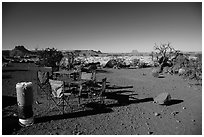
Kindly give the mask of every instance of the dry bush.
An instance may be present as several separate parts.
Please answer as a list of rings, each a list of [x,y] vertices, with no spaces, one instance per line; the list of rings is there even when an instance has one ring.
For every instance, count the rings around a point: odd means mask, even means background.
[[[203,81],[202,80],[202,62],[201,58],[197,58],[196,60],[192,59],[191,59],[183,65],[185,65],[184,69],[185,67],[185,71],[183,75],[185,78],[194,79],[198,81],[199,82]]]

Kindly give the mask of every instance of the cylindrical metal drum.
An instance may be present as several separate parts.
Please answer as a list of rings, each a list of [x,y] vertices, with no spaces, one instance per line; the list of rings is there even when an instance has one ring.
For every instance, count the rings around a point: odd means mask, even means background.
[[[22,83],[17,83],[16,86],[17,100],[18,106],[18,110],[19,124],[22,126],[29,126],[33,124],[34,122],[32,106],[33,102],[33,91],[32,82],[20,82]]]

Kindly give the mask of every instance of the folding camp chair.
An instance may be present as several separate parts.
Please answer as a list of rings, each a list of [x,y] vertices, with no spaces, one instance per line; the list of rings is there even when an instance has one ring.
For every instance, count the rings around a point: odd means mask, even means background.
[[[67,88],[65,88],[64,83],[63,81],[49,79],[49,83],[51,88],[51,96],[50,96],[52,101],[53,101],[56,107],[64,114],[65,110],[65,107],[69,106],[70,108],[68,101],[69,97],[71,96],[71,92],[66,92],[64,91],[69,89]]]
[[[37,76],[38,74],[38,79],[37,84],[40,89],[46,96],[48,101],[52,101],[53,102],[55,107],[59,109],[58,110],[64,114],[64,111],[66,107],[67,106],[71,107],[70,106],[68,103],[69,96],[72,94],[68,92],[66,93],[65,94],[65,90],[68,91],[69,89],[64,86],[64,82],[62,81],[55,80],[49,79],[49,74],[48,72],[38,71]],[[49,108],[55,108],[50,106],[51,104],[52,103],[48,102]]]
[[[102,80],[102,84],[100,85],[94,85],[94,86],[90,88],[89,99],[90,97],[91,101],[95,101],[100,100],[98,101],[102,104],[104,104],[105,97],[106,85],[106,78],[103,78]]]
[[[49,89],[50,86],[49,85],[48,78],[49,80],[49,72],[39,71],[37,73],[37,84],[41,91],[42,91],[44,92],[39,92],[38,91],[38,95],[40,93],[40,95],[43,93],[47,96],[47,100],[48,98],[50,93],[48,92],[50,92]]]
[[[83,98],[83,94],[86,94],[88,99],[90,100],[87,102],[94,102],[98,101],[102,104],[104,104],[105,97],[106,85],[106,78],[104,78],[103,80],[102,78],[102,83],[100,84],[95,84],[97,83],[93,84],[84,86],[87,88],[83,89],[84,87],[82,89],[80,98]]]

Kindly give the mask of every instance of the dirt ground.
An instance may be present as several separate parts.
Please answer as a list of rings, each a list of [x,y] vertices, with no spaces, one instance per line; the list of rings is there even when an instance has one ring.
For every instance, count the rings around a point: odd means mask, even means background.
[[[97,72],[97,81],[101,81],[102,78],[107,77],[110,86],[111,85],[121,86],[121,88],[107,89],[107,98],[103,107],[97,107],[97,105],[87,105],[86,108],[81,109],[74,105],[74,100],[72,100],[74,110],[64,115],[60,114],[56,109],[48,109],[49,103],[44,95],[40,93],[40,92],[36,85],[36,67],[32,64],[10,64],[7,68],[3,68],[2,75],[2,134],[39,135],[50,135],[55,134],[72,135],[76,134],[89,135],[147,135],[151,134],[156,135],[202,135],[202,86],[194,85],[194,81],[185,80],[177,75],[164,74],[165,78],[156,78],[151,75],[152,68],[138,69],[104,69]],[[33,81],[35,94],[34,93],[35,102],[33,106],[35,121],[34,125],[27,127],[20,127],[18,123],[15,84],[22,81]],[[172,99],[168,105],[160,105],[153,103],[153,98],[162,92],[167,92],[171,94]],[[133,86],[133,88],[128,88],[128,86]]]

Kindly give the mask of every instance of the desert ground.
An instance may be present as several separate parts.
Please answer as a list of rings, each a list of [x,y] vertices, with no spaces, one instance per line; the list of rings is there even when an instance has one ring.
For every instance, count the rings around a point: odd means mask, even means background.
[[[152,68],[134,69],[102,69],[97,71],[97,81],[101,81],[102,78],[106,77],[109,84],[123,87],[125,88],[106,89],[107,96],[104,107],[98,109],[97,105],[91,105],[86,108],[81,109],[73,105],[74,110],[62,115],[57,110],[48,108],[48,103],[46,98],[36,86],[36,68],[34,64],[24,64],[19,63],[15,64],[11,64],[3,69],[2,74],[2,134],[23,135],[81,135],[151,135],[202,135],[202,86],[198,85],[195,85],[195,81],[186,80],[177,75],[164,74],[164,78],[156,78],[152,76]],[[34,88],[34,102],[33,107],[35,122],[31,127],[23,127],[19,126],[18,122],[17,103],[15,87],[17,83],[22,81],[32,81]],[[164,92],[168,92],[171,96],[172,99],[168,105],[160,105],[153,102],[153,98]],[[133,86],[133,88],[126,88],[124,87]]]

